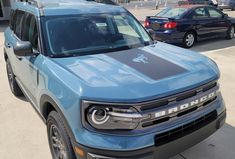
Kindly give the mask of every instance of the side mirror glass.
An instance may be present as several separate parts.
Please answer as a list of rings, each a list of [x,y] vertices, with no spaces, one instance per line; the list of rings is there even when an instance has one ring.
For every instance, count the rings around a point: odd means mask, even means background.
[[[16,56],[29,56],[33,55],[33,51],[31,43],[28,41],[20,41],[18,42],[13,46],[14,52]]]
[[[228,14],[224,14],[223,17],[223,18],[227,18],[228,16]]]

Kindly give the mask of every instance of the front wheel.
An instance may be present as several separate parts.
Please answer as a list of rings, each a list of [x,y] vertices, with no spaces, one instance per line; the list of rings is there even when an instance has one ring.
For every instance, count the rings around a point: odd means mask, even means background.
[[[227,36],[226,37],[227,39],[231,39],[234,38],[235,31],[234,26],[230,26],[227,32]]]
[[[49,144],[53,159],[76,159],[72,146],[71,142],[65,127],[64,122],[62,119],[62,118],[56,111],[52,111],[49,115],[47,121],[47,128],[48,138]]]
[[[187,48],[191,48],[194,44],[196,40],[196,37],[194,33],[192,32],[187,32],[184,37],[183,42],[184,47]]]

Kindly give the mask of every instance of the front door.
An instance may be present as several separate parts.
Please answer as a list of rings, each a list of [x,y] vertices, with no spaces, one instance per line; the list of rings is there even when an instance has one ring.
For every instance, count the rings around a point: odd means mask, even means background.
[[[224,13],[222,13],[216,9],[215,9],[211,7],[207,7],[208,12],[210,16],[212,24],[211,25],[212,30],[213,34],[213,35],[217,36],[215,35],[221,35],[226,34],[229,26],[229,21],[226,16],[225,18],[223,14]]]
[[[10,23],[11,29],[7,28],[6,45],[8,50],[6,51],[10,52],[9,57],[13,70],[17,78],[18,82],[20,82],[20,85],[23,86],[25,92],[33,103],[37,102],[36,101],[35,97],[35,93],[37,89],[37,84],[38,80],[37,77],[38,73],[38,69],[35,64],[38,60],[38,56],[26,56],[20,57],[15,55],[14,53],[13,46],[15,46],[17,42],[24,41],[30,41],[35,52],[37,51],[38,37],[36,19],[37,18],[32,15],[19,10],[17,10],[13,13],[13,18]]]
[[[211,23],[210,18],[207,11],[204,7],[199,7],[195,9],[191,14],[191,18],[193,21],[194,28],[196,29],[198,36],[198,38],[207,38],[212,36],[211,31],[212,27],[211,29]]]
[[[36,56],[27,56],[21,57],[19,66],[24,70],[24,75],[21,76],[22,83],[24,84],[25,89],[27,89],[28,96],[32,99],[30,100],[35,103],[36,102],[35,95],[37,91],[38,78],[38,69],[36,64],[37,64],[39,57],[39,56],[34,55]],[[34,51],[34,52],[38,52],[38,34],[36,18],[35,16],[29,13],[25,13],[24,18],[22,25],[23,26],[21,32],[21,40],[24,41],[29,41],[31,44]]]

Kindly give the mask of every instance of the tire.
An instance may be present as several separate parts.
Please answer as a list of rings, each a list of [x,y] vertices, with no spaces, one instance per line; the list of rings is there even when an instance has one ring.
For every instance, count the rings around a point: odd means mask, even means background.
[[[15,96],[20,97],[18,96],[23,96],[23,94],[19,86],[16,81],[15,76],[12,69],[11,65],[8,59],[7,58],[6,65],[7,75],[9,84],[11,91]]]
[[[227,32],[226,39],[233,39],[234,37],[235,27],[234,26],[230,26]]]
[[[63,120],[61,116],[56,111],[52,111],[49,115],[47,121],[47,127],[48,139],[49,145],[53,159],[76,159],[73,148],[72,147],[71,141],[68,134]]]
[[[183,40],[183,46],[186,48],[190,48],[194,45],[196,40],[196,36],[194,32],[187,32],[184,37]]]

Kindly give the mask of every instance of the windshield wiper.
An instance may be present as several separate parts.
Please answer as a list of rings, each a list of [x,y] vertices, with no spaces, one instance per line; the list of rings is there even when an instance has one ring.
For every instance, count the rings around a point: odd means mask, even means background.
[[[131,49],[145,46],[152,45],[156,43],[156,41],[144,41],[146,42],[136,44],[120,46],[111,46],[106,48],[94,50],[90,50],[81,52],[67,53],[51,54],[50,57],[53,58],[60,58],[71,57],[82,56],[95,54],[99,54],[112,52],[119,51],[127,50]]]
[[[79,54],[77,53],[61,53],[59,54],[54,54],[48,55],[52,58],[58,58],[71,57],[79,56]]]

